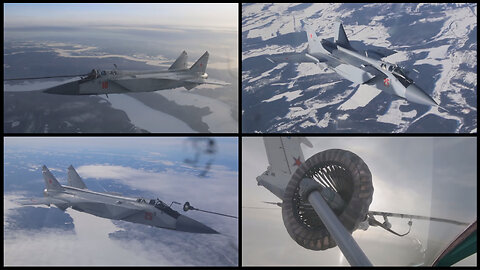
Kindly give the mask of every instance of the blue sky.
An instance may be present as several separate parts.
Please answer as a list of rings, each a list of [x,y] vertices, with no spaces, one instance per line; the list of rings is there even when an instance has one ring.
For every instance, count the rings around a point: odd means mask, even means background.
[[[109,25],[123,25],[127,26],[144,25],[161,25],[178,26],[199,27],[232,28],[236,29],[238,24],[238,4],[126,4],[99,4],[95,3],[77,4],[12,4],[8,3],[4,5],[5,27],[38,26],[64,26]]]
[[[48,151],[52,153],[76,153],[82,151],[128,152],[136,153],[140,155],[160,152],[168,155],[171,160],[183,159],[194,152],[192,146],[187,137],[4,137],[4,152],[13,151],[20,149],[24,149],[40,151]],[[216,141],[218,153],[215,156],[215,163],[227,166],[232,170],[238,170],[238,138],[234,137],[210,137]]]

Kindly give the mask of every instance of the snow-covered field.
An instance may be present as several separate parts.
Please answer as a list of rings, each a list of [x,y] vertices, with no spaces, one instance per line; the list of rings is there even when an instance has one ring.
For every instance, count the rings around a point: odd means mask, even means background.
[[[207,107],[210,109],[211,113],[203,117],[202,121],[206,123],[209,127],[209,132],[226,132],[224,133],[232,132],[237,130],[238,124],[236,120],[232,118],[231,113],[231,107],[224,103],[218,100],[211,98],[195,94],[186,90],[175,89],[173,90],[160,91],[156,92],[161,95],[170,100],[174,101],[180,105],[192,105],[198,107]]]
[[[111,103],[112,107],[123,111],[126,113],[133,124],[138,127],[146,130],[150,132],[167,133],[177,132],[182,133],[196,133],[196,131],[190,128],[187,124],[172,116],[162,112],[152,109],[134,98],[120,94],[113,94],[108,97],[108,101]]]

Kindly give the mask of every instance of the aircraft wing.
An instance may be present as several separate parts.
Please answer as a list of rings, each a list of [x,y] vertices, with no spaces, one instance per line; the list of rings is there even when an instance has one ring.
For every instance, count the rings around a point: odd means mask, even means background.
[[[380,60],[383,58],[394,54],[397,53],[396,51],[384,48],[378,47],[378,48],[366,50],[365,53],[368,57]]]
[[[311,55],[307,53],[282,53],[284,54],[279,54],[267,56],[266,58],[273,63],[287,62],[292,63],[302,63],[306,62],[317,63],[324,63],[338,74],[344,78],[353,82],[357,84],[362,84],[370,80],[376,76],[379,71],[372,67],[375,71],[370,72],[358,67],[338,61],[333,58],[327,59],[318,58]]]
[[[348,80],[354,83],[358,84],[362,84],[366,82],[371,80],[372,78],[376,77],[375,75],[360,68],[347,64],[341,64],[337,66],[332,68],[336,73]]]
[[[66,202],[62,200],[57,199],[48,197],[37,197],[39,198],[23,199],[17,201],[17,202],[23,205],[41,205],[60,204],[65,204]]]
[[[118,80],[117,83],[123,86],[124,82],[132,80],[133,77],[135,81],[136,80],[140,79],[149,80],[165,80],[178,81],[187,83],[200,84],[206,84],[219,85],[226,86],[224,85],[229,85],[231,84],[225,82],[209,79],[204,79],[200,77],[196,78],[189,78],[187,79],[174,73],[159,73],[154,75],[150,74],[142,74],[131,76],[124,78]]]
[[[268,60],[273,63],[289,62],[290,63],[301,63],[308,62],[313,63],[326,62],[326,60],[324,59],[319,59],[307,53],[297,53],[293,52],[291,53],[285,53],[266,56],[267,60]]]
[[[213,80],[207,79],[198,79],[194,80],[190,79],[191,80],[179,80],[182,81],[191,83],[202,84],[206,84],[219,85],[223,86],[230,85],[229,83]]]

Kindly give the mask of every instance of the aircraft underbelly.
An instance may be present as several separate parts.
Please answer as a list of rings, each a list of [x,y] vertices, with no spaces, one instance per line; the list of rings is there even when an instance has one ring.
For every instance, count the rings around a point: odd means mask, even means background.
[[[93,81],[82,82],[79,86],[79,94],[81,95],[96,94],[105,94],[122,92],[123,93],[127,91],[121,91],[109,81],[91,80]]]
[[[184,86],[184,82],[174,80],[164,79],[159,79],[146,78],[142,79],[134,79],[120,80],[115,82],[123,87],[128,89],[132,92],[155,91],[160,90],[171,89]]]
[[[130,210],[124,207],[97,202],[81,202],[76,204],[72,206],[73,209],[79,211],[84,212],[101,217],[111,219],[118,219],[125,214]]]
[[[406,88],[394,77],[393,76],[387,77],[383,77],[377,76],[376,78],[368,83],[368,85],[372,85],[378,89],[393,95],[399,96],[403,98],[405,98],[405,92]]]
[[[154,209],[149,210],[145,210],[133,215],[127,216],[129,217],[122,218],[122,220],[137,223],[158,227],[163,228],[171,229],[175,229],[176,225],[176,219],[161,211]]]

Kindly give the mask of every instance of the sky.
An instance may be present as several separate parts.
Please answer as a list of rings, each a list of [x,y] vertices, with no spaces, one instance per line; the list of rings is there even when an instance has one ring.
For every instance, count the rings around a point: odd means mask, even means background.
[[[11,147],[17,146],[35,148],[41,149],[48,148],[61,149],[65,150],[94,149],[139,149],[144,150],[163,149],[159,147],[164,147],[164,151],[167,152],[172,149],[175,149],[179,144],[183,144],[189,137],[103,137],[96,137],[92,136],[86,137],[76,137],[72,136],[66,137],[46,137],[4,137],[4,145]],[[212,138],[222,145],[222,146],[219,150],[232,157],[237,149],[236,137],[203,137],[204,138]],[[191,138],[203,138],[201,137],[190,137]]]
[[[238,21],[238,4],[222,3],[224,4],[136,4],[132,3],[126,4],[99,4],[95,3],[75,4],[18,4],[6,3],[4,6],[4,17],[5,27],[48,26],[78,26],[101,25],[122,25],[126,26],[153,25],[163,25],[202,28],[202,27],[225,28],[232,28],[237,29]]]
[[[477,189],[476,178],[476,137],[464,138],[429,138],[425,137],[395,138],[369,137],[371,138],[324,137],[310,139],[314,148],[302,147],[306,159],[316,153],[328,149],[337,148],[352,151],[362,158],[371,171],[374,189],[373,200],[368,210],[403,213],[447,218],[468,222],[476,220]],[[283,224],[281,211],[279,207],[262,203],[262,201],[281,201],[266,189],[257,185],[256,178],[267,169],[268,164],[262,138],[256,137],[243,137],[242,142],[242,265],[349,265],[337,247],[319,253],[305,249],[297,245],[289,236]],[[440,223],[413,220],[412,233],[402,239],[378,228],[370,228],[366,231],[357,230],[352,234],[374,265],[400,265],[413,264],[424,261],[420,255],[421,248],[426,248],[426,263],[443,247],[466,227]],[[391,218],[392,228],[402,233],[408,230],[407,220]]]
[[[218,150],[205,178],[198,177],[198,171],[203,170],[202,163],[195,168],[185,162],[186,158],[193,158],[192,140],[185,137],[141,137],[4,137],[5,170],[10,178],[4,178],[4,187],[8,186],[9,191],[4,193],[4,256],[6,265],[238,265],[238,220],[189,210],[186,215],[219,231],[220,235],[194,235],[121,221],[114,221],[67,209],[65,213],[73,219],[74,231],[66,231],[46,226],[34,230],[17,225],[36,217],[48,219],[50,211],[45,216],[36,213],[34,217],[22,215],[27,210],[14,202],[19,199],[41,196],[44,184],[41,173],[42,161],[48,167],[61,184],[67,184],[66,175],[67,164],[75,159],[72,164],[90,189],[102,192],[113,191],[108,185],[120,186],[120,190],[126,190],[133,197],[158,198],[167,203],[188,201],[196,208],[238,216],[238,139],[234,137],[214,138]],[[174,205],[174,209],[184,214],[180,206]],[[42,187],[39,191],[27,189],[35,186]],[[25,181],[23,186],[15,181]],[[51,211],[62,212],[52,207]]]

